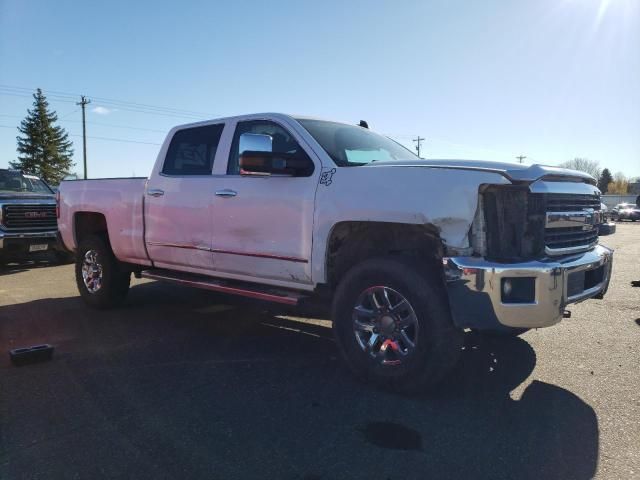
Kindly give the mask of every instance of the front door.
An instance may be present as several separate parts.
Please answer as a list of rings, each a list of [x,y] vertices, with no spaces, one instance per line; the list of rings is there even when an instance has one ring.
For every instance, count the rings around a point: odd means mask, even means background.
[[[212,211],[213,221],[212,250],[216,271],[226,276],[242,279],[259,278],[284,283],[311,284],[311,255],[315,193],[321,166],[317,163],[308,176],[240,175],[239,160],[241,144],[240,137],[244,133],[270,136],[272,152],[306,155],[297,138],[284,126],[269,120],[253,120],[238,123],[231,144],[226,175],[215,176],[215,198]]]

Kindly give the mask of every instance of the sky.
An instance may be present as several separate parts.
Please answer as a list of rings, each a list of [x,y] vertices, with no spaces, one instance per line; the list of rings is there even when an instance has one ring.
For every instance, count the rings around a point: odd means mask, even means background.
[[[525,162],[555,165],[575,157],[587,157],[616,172],[640,177],[640,0],[496,0],[332,1],[201,1],[167,2],[124,1],[94,2],[0,0],[0,169],[16,158],[16,128],[32,103],[31,92],[41,87],[74,142],[76,171],[82,172],[81,110],[75,103],[83,93],[93,102],[87,108],[88,177],[146,176],[150,171],[164,136],[171,126],[221,116],[271,111],[314,116],[353,123],[365,118],[373,129],[412,147],[415,136],[425,137],[421,154],[424,158],[461,158],[508,161],[525,154]]]

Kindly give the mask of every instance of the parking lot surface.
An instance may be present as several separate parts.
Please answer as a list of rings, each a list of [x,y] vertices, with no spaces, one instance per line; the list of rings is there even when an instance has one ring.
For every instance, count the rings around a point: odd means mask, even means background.
[[[0,478],[215,478],[322,479],[503,478],[640,478],[640,289],[631,285],[640,279],[640,224],[619,224],[617,233],[600,241],[616,249],[613,276],[607,298],[571,306],[572,316],[555,327],[527,332],[521,338],[492,340],[469,333],[459,367],[435,393],[406,397],[383,392],[354,380],[340,359],[326,318],[309,318],[265,304],[244,301],[160,283],[135,280],[125,307],[109,311],[93,311],[83,304],[76,291],[72,265],[52,266],[45,262],[14,264],[0,271],[0,385]],[[50,342],[57,347],[52,361],[21,367],[11,366],[7,350]]]

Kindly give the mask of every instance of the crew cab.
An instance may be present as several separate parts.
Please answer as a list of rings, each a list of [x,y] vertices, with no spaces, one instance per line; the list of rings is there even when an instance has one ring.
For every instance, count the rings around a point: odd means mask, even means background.
[[[0,263],[25,257],[42,252],[51,252],[60,260],[68,259],[66,253],[58,247],[57,236],[56,205],[53,190],[42,180],[36,176],[24,174],[16,170],[0,169]]]
[[[605,295],[612,266],[612,251],[599,244],[600,193],[590,175],[554,167],[462,160],[424,160],[390,139],[363,126],[271,113],[219,119],[176,127],[168,133],[149,178],[67,181],[60,185],[59,226],[64,245],[77,253],[76,278],[81,297],[91,306],[105,309],[124,300],[132,273],[139,276],[294,305],[311,296],[331,302],[334,334],[344,358],[357,375],[397,391],[413,391],[435,385],[455,364],[460,353],[464,328],[515,334],[531,328],[548,327],[561,321],[569,304]]]

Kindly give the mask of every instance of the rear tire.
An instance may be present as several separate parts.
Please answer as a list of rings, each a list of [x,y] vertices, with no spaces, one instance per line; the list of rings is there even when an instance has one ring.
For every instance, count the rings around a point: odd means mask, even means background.
[[[82,240],[77,251],[75,269],[77,286],[82,298],[89,306],[100,309],[112,308],[121,304],[126,297],[130,284],[131,272],[122,270],[110,247],[105,239],[100,236],[90,236]]]
[[[333,327],[335,338],[346,362],[357,376],[384,388],[405,393],[420,391],[433,387],[455,366],[461,353],[463,332],[454,328],[442,279],[433,272],[416,268],[416,260],[394,256],[367,260],[349,270],[338,285],[333,302]]]

